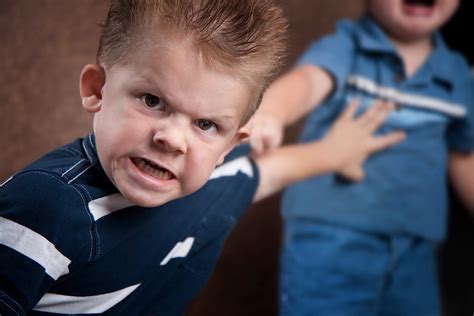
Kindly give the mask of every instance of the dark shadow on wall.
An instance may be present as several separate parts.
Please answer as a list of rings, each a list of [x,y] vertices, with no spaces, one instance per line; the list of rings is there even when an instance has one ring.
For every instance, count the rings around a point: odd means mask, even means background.
[[[457,198],[454,192],[450,191],[451,200],[448,227],[448,235],[446,241],[441,250],[440,255],[440,270],[444,301],[446,315],[451,316],[472,315],[474,310],[474,219],[468,213],[466,209]],[[471,65],[474,66],[474,47],[469,37],[470,32],[474,29],[474,2],[465,0],[461,0],[461,5],[455,16],[443,29],[443,33],[449,46],[465,55]],[[474,104],[471,104],[471,109],[474,109]]]

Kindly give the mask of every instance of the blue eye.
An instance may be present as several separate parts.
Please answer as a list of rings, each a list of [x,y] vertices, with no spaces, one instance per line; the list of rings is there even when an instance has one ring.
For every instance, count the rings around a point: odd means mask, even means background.
[[[150,94],[146,94],[142,96],[142,100],[148,108],[152,109],[156,109],[160,110],[164,107],[163,103],[160,98],[154,95]]]
[[[203,119],[200,119],[196,121],[196,125],[202,130],[206,131],[212,128],[216,128],[216,124],[211,121]]]

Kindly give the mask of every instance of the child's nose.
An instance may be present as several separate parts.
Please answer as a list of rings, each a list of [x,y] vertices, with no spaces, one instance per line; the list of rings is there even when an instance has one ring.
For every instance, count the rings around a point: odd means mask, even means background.
[[[153,142],[160,147],[160,148],[169,152],[175,152],[179,154],[185,154],[187,151],[186,134],[185,129],[179,126],[170,124],[170,125],[155,132],[153,139]]]

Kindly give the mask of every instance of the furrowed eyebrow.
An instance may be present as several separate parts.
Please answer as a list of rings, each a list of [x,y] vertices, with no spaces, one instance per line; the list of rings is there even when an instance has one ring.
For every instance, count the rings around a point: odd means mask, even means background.
[[[213,117],[209,117],[205,119],[207,119],[220,124],[223,125],[231,127],[233,124],[233,117],[231,116],[217,116]]]

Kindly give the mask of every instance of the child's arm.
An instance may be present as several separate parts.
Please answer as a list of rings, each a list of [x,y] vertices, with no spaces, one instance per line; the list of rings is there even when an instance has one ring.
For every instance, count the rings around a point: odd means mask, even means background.
[[[358,118],[353,118],[358,104],[354,102],[342,114],[322,140],[304,144],[285,146],[270,152],[255,159],[260,171],[260,183],[254,201],[262,199],[293,183],[324,173],[335,172],[351,180],[359,181],[364,178],[363,164],[369,155],[373,153],[393,145],[403,140],[405,135],[403,132],[397,132],[377,137],[372,135],[391,111],[391,106],[387,104],[382,104],[372,107]]]
[[[470,212],[474,215],[474,153],[456,153],[454,152],[449,154],[449,174],[454,188],[458,194],[462,202],[466,205]]]
[[[329,95],[333,89],[334,83],[333,79],[328,72],[317,66],[310,64],[299,66],[283,75],[270,85],[263,98],[259,109],[253,119],[253,125],[250,140],[253,152],[256,154],[261,154],[271,149],[279,146],[283,137],[284,127],[293,123],[308,113]]]

